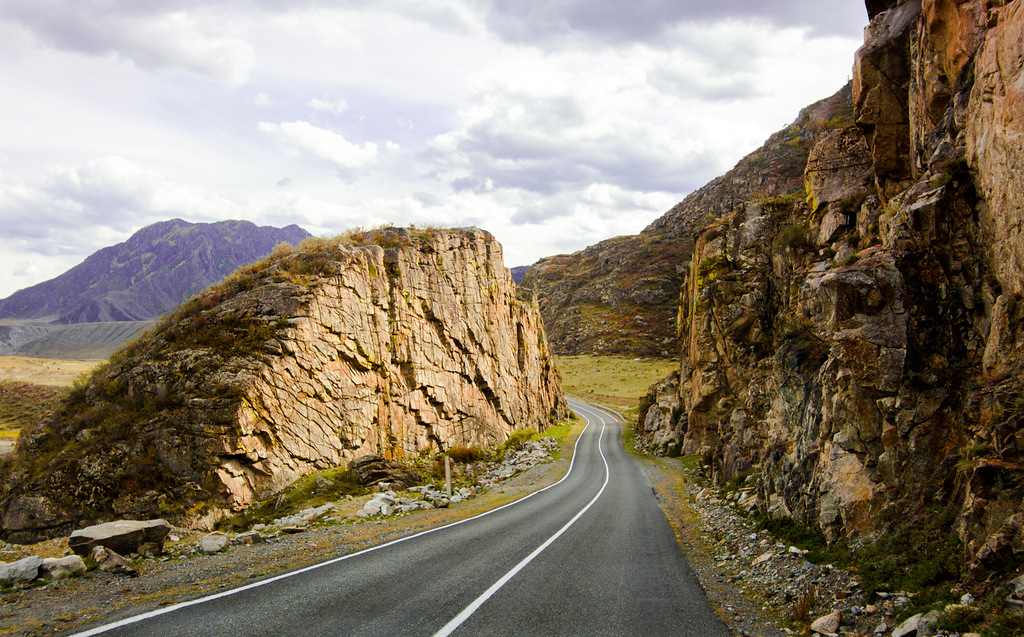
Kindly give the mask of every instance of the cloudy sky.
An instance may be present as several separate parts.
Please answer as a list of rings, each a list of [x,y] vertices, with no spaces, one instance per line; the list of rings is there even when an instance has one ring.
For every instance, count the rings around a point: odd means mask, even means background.
[[[99,248],[119,242],[149,223],[176,217],[198,222],[245,218],[262,225],[299,224],[317,236],[384,223],[483,227],[502,240],[507,266],[529,264],[543,256],[574,251],[607,237],[637,232],[693,190],[720,174],[796,117],[799,108],[833,93],[846,82],[868,17],[860,0],[714,0],[0,0],[0,272],[0,297],[58,275]]]

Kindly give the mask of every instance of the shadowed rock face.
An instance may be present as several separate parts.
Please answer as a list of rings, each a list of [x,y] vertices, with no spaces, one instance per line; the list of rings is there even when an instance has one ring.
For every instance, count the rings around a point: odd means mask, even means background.
[[[502,261],[501,246],[481,230],[421,231],[387,229],[272,257],[196,297],[142,340],[119,353],[52,417],[24,435],[19,445],[20,467],[11,475],[12,493],[50,499],[64,515],[48,514],[47,534],[64,521],[114,513],[134,518],[159,513],[184,518],[206,506],[238,509],[276,492],[307,472],[340,465],[371,452],[392,459],[456,446],[500,443],[516,428],[542,429],[565,415],[566,405],[533,296],[517,291]],[[3,502],[8,509],[16,500],[13,494]]]
[[[696,242],[680,299],[680,373],[653,388],[642,404],[637,428],[646,446],[663,453],[701,454],[721,481],[753,469],[759,474],[759,504],[764,512],[818,529],[830,540],[865,541],[937,509],[950,511],[978,579],[1024,559],[1024,328],[1024,237],[1020,237],[1024,196],[1019,175],[1024,136],[1023,2],[913,0],[867,3],[873,19],[855,66],[856,127],[816,134],[805,170],[806,201],[743,200],[708,226]]]

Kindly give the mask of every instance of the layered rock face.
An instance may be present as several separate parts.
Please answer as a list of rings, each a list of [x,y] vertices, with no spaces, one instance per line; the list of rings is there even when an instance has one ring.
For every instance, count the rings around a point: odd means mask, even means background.
[[[694,192],[637,235],[612,238],[573,254],[545,258],[530,267],[521,286],[535,290],[554,351],[560,354],[616,354],[666,357],[675,355],[675,339],[678,293],[694,244],[694,237],[709,223],[732,210],[736,203],[756,198],[791,196],[801,189],[803,173],[814,132],[852,121],[852,99],[849,85],[831,97],[805,108],[791,125],[771,136],[762,147],[741,160],[734,169]]]
[[[544,429],[567,411],[534,298],[517,290],[503,264],[500,245],[488,233],[474,229],[448,231],[387,229],[272,257],[195,298],[145,338],[118,354],[54,416],[23,436],[19,444],[20,465],[7,480],[14,487],[3,503],[4,534],[11,540],[30,539],[109,512],[131,516],[194,517],[211,508],[242,508],[256,499],[268,497],[309,471],[337,466],[369,452],[394,459],[458,446],[500,443],[517,428]],[[26,503],[39,513],[25,518]]]
[[[828,539],[858,543],[943,507],[953,516],[977,577],[1024,559],[1024,335],[1022,211],[1021,168],[1024,2],[913,0],[869,4],[872,21],[855,64],[854,93],[857,127],[818,133],[805,170],[806,201],[750,200],[738,204],[700,236],[689,265],[680,308],[681,373],[653,388],[642,404],[639,429],[648,446],[662,453],[701,453],[723,480],[747,471],[759,472],[759,505],[771,516],[789,518],[823,532]]]

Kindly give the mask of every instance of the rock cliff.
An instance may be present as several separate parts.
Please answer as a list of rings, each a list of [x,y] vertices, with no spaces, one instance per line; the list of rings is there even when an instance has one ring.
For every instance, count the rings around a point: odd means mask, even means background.
[[[732,170],[694,192],[637,235],[612,238],[573,254],[548,257],[530,267],[521,285],[535,290],[554,351],[560,354],[600,353],[665,357],[674,356],[678,293],[696,236],[705,225],[731,210],[739,202],[760,198],[782,197],[800,192],[808,153],[815,132],[852,123],[852,97],[849,85],[831,97],[805,108],[791,125],[771,136],[761,148],[744,158]]]
[[[393,459],[442,450],[454,445],[484,445],[504,441],[515,428],[543,429],[565,414],[566,406],[534,298],[515,288],[494,237],[481,230],[411,230],[391,228],[304,244],[300,250],[282,250],[195,297],[146,336],[117,353],[52,416],[21,436],[1,507],[4,537],[13,542],[30,540],[105,516],[196,518],[211,511],[243,508],[255,499],[268,497],[311,470],[337,466],[369,452]]]
[[[1024,299],[1024,243],[1021,236],[1024,199],[1019,173],[1024,145],[1024,1],[912,0],[867,3],[872,18],[855,61],[853,87],[856,127],[817,133],[804,172],[805,200],[750,198],[738,202],[700,235],[688,265],[679,308],[680,372],[653,388],[642,402],[638,430],[647,447],[662,453],[702,454],[719,482],[750,471],[758,474],[759,507],[771,517],[790,519],[823,533],[829,540],[859,544],[927,517],[952,520],[972,575],[978,582],[1024,561]]]

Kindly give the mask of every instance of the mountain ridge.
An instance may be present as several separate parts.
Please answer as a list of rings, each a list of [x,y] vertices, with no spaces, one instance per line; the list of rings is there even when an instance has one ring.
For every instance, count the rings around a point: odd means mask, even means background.
[[[249,221],[231,220],[210,223],[191,223],[178,218],[143,227],[124,242],[101,249],[63,274],[42,283],[20,290],[0,301],[0,319],[23,319],[56,324],[92,323],[114,321],[144,321],[159,318],[199,291],[219,281],[236,269],[262,258],[282,242],[297,243],[312,235],[295,224],[282,228],[259,226]]]
[[[797,197],[802,193],[804,168],[815,132],[853,123],[852,85],[848,83],[835,94],[803,108],[793,123],[771,135],[760,148],[748,154],[727,172],[699,188],[636,235],[613,237],[572,254],[547,257],[530,266],[521,285],[535,290],[553,350],[559,354],[615,354],[637,356],[671,357],[675,348],[678,296],[696,237],[705,226],[731,210],[736,203],[752,198]]]

